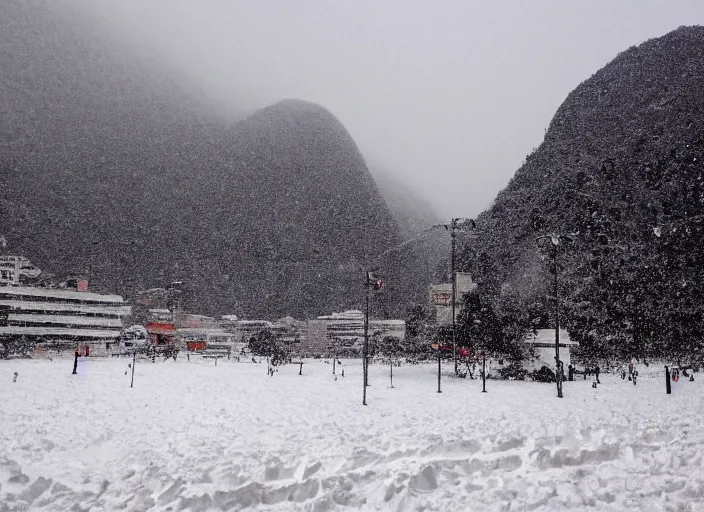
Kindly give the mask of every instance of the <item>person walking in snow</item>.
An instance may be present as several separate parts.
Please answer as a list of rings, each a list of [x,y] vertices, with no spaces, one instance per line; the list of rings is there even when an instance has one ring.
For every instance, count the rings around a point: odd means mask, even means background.
[[[598,365],[595,368],[595,375],[597,384],[600,384],[599,376],[600,374],[600,369]]]
[[[636,385],[636,381],[638,374],[637,369],[636,371],[634,367],[632,378],[632,381],[634,385]]]

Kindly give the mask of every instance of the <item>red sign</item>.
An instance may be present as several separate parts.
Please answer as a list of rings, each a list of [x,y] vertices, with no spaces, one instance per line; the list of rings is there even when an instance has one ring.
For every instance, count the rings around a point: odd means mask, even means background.
[[[80,292],[87,292],[88,290],[88,281],[86,280],[78,280],[77,283],[77,291]]]

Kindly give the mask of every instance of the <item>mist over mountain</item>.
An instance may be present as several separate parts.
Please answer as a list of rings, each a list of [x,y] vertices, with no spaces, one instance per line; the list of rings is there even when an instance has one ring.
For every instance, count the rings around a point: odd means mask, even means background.
[[[149,65],[100,38],[67,13],[40,1],[8,0],[0,5],[3,28],[0,37],[0,231],[8,240],[7,251],[26,255],[41,268],[58,276],[90,274],[95,288],[133,296],[138,290],[185,281],[187,305],[202,313],[227,313],[275,318],[288,314],[305,317],[362,304],[364,267],[378,255],[401,241],[401,233],[352,138],[334,116],[321,107],[304,101],[285,100],[231,125],[232,114],[217,114],[187,88],[182,88],[161,65]],[[375,306],[379,315],[401,314],[404,301],[423,296],[428,277],[425,260],[408,247],[377,262],[388,276],[388,289]]]
[[[553,309],[550,243],[540,249],[535,238],[551,233],[574,234],[558,246],[558,271],[563,321],[587,350],[600,355],[653,357],[664,354],[693,356],[704,333],[700,307],[704,294],[704,250],[701,242],[704,198],[704,27],[684,27],[625,51],[574,90],[558,109],[542,144],[527,159],[491,207],[479,217],[477,230],[465,240],[462,265],[473,270],[489,294],[516,294],[523,306],[551,319]]]
[[[427,265],[428,270],[423,269],[416,278],[421,280],[429,271],[435,283],[449,278],[449,268],[450,240],[448,233],[442,229],[433,229],[433,227],[450,221],[442,219],[428,202],[414,190],[383,167],[372,165],[370,169],[384,199],[399,227],[403,239],[407,240],[414,239],[411,248]]]

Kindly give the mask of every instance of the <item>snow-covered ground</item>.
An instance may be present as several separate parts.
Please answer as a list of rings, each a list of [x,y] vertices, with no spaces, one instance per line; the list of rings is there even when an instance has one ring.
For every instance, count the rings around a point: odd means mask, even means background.
[[[588,510],[679,511],[704,510],[704,375],[696,374],[697,382],[675,382],[672,395],[666,395],[663,378],[642,367],[638,386],[606,374],[597,390],[587,381],[565,382],[565,399],[556,399],[554,385],[523,382],[489,381],[486,395],[477,381],[443,378],[443,393],[438,395],[434,365],[406,366],[394,369],[394,389],[389,388],[388,367],[372,366],[367,408],[361,405],[361,369],[358,361],[344,361],[345,377],[333,378],[331,364],[310,360],[298,376],[299,365],[289,365],[270,378],[264,364],[203,361],[138,362],[132,390],[125,360],[82,360],[77,375],[71,375],[72,360],[49,360],[0,362],[0,511],[31,510],[311,510],[428,510],[449,511]]]

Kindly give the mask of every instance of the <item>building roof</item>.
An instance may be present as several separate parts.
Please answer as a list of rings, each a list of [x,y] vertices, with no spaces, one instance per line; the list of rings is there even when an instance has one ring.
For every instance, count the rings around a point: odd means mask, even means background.
[[[92,338],[109,339],[119,337],[120,331],[84,329],[77,329],[53,327],[30,327],[6,326],[0,328],[0,335],[14,335],[37,336],[62,336],[74,338]]]
[[[220,329],[214,328],[179,328],[178,331],[179,334],[188,335],[202,335],[213,336],[234,337],[237,335]]]
[[[555,341],[555,329],[538,329],[535,334],[533,332],[529,332],[525,340],[526,343],[537,344],[550,344],[554,345]],[[560,328],[559,335],[559,345],[572,346],[580,345],[578,342],[571,340],[567,331]]]
[[[176,334],[176,329],[175,325],[171,323],[157,322],[148,322],[145,327],[149,334]]]
[[[62,324],[68,326],[74,325],[103,327],[122,328],[122,323],[120,319],[114,318],[108,318],[85,316],[43,315],[45,314],[22,314],[10,313],[7,318],[8,322],[50,323],[55,324]]]
[[[11,299],[0,299],[0,306],[10,306],[12,310],[23,311],[47,311],[73,313],[88,313],[119,316],[131,315],[131,306],[108,306],[97,304],[92,305],[59,303],[54,302],[34,301],[26,301],[18,298],[17,300]]]
[[[107,295],[88,292],[80,292],[72,290],[17,286],[0,286],[0,294],[11,295],[21,297],[41,297],[52,298],[69,299],[94,302],[115,303],[120,303],[124,302],[122,297],[118,295]]]

